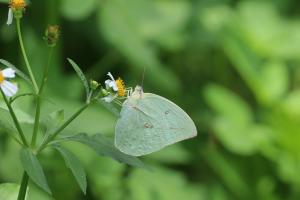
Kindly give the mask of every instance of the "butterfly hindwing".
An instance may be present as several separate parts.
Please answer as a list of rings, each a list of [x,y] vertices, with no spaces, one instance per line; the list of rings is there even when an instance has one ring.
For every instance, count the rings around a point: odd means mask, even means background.
[[[141,98],[129,98],[125,101],[121,111],[121,117],[117,122],[116,129],[115,144],[118,149],[127,154],[135,156],[139,156],[151,153],[159,150],[169,145],[188,138],[194,137],[197,133],[195,125],[191,119],[182,109],[172,102],[160,96],[149,93],[144,93]]]

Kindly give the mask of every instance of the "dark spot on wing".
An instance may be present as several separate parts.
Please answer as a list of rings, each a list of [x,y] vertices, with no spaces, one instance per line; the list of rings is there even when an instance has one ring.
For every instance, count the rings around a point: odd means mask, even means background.
[[[170,113],[170,110],[168,110],[166,111],[165,112],[166,115]]]
[[[146,128],[153,128],[153,125],[149,123],[145,123],[144,126]]]

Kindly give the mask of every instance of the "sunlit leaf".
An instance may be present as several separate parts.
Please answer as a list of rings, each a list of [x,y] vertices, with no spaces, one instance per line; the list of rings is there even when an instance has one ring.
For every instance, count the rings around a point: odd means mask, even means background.
[[[17,184],[10,183],[6,183],[4,184],[0,184],[0,200],[16,200],[18,196],[20,186]],[[27,199],[27,197],[24,198]]]

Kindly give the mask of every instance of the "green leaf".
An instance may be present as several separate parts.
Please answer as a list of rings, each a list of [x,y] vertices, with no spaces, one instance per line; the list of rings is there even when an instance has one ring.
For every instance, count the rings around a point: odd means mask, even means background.
[[[43,125],[42,127],[45,134],[51,134],[51,132],[57,128],[57,127],[61,125],[64,119],[64,110],[60,110],[53,112],[49,114],[43,119],[42,118],[41,124]]]
[[[205,88],[204,93],[207,104],[219,114],[219,115],[224,116],[232,121],[237,124],[244,124],[242,125],[248,124],[252,121],[254,117],[249,105],[241,98],[240,97],[224,87],[218,85],[212,84]]]
[[[10,116],[10,114],[7,110],[0,108],[0,128],[1,132],[5,132],[9,134],[12,138],[20,143],[20,142],[17,136],[17,130],[16,130],[13,122]]]
[[[49,187],[44,173],[42,167],[39,162],[36,156],[28,149],[23,148],[22,150],[21,148],[20,154],[21,162],[24,169],[29,176],[32,181],[34,182],[41,188],[50,194],[51,194],[51,191]]]
[[[98,99],[98,101],[100,104],[114,115],[119,118],[120,116],[120,112],[112,103],[108,103],[100,99]]]
[[[162,90],[170,92],[175,92],[180,90],[180,84],[178,79],[171,68],[164,65],[159,58],[158,51],[154,45],[149,45],[148,38],[153,43],[153,38],[142,34],[145,33],[150,34],[148,33],[158,30],[157,26],[152,26],[152,24],[157,24],[163,22],[162,14],[166,11],[159,12],[161,11],[156,10],[153,1],[141,0],[132,0],[130,6],[128,6],[128,2],[123,0],[110,0],[105,3],[105,6],[101,6],[99,10],[98,21],[99,27],[105,40],[112,45],[130,62],[130,66],[135,73],[140,73],[143,68],[147,67],[147,77],[152,77],[148,79],[153,85]],[[170,27],[170,23],[166,21],[166,24],[162,24],[163,27]],[[151,24],[144,22],[148,22],[156,18]],[[166,32],[166,30],[161,30],[161,32]],[[178,18],[179,14],[174,15]],[[174,33],[171,29],[170,31]]]
[[[87,99],[89,95],[89,85],[87,80],[84,74],[80,68],[72,59],[69,58],[67,59],[68,61],[76,72],[79,77],[81,80],[85,88]]]
[[[87,183],[85,170],[84,169],[80,161],[73,153],[62,147],[57,145],[53,145],[54,148],[61,154],[65,161],[66,165],[72,172],[76,180],[84,194],[86,194]]]
[[[0,200],[16,200],[18,196],[19,188],[20,186],[18,184],[6,183],[5,184],[1,184],[0,187]],[[27,199],[26,197],[25,199]]]
[[[0,59],[0,63],[4,65],[9,68],[11,68],[15,70],[17,75],[18,75],[29,83],[32,84],[32,83],[28,76],[20,70],[14,66],[14,65],[7,61],[3,59]]]
[[[74,141],[79,142],[88,146],[100,155],[110,157],[118,161],[119,162],[128,164],[137,167],[144,168],[148,168],[142,161],[135,157],[128,155],[125,154],[119,151],[114,145],[113,139],[109,138],[106,137],[101,134],[97,134],[91,137],[86,134],[82,133],[76,135],[63,138],[62,138],[52,142],[56,143],[68,141]]]
[[[74,20],[81,20],[89,16],[97,7],[98,0],[84,0],[86,1],[78,0],[65,0],[61,2],[61,11],[63,16],[69,19]],[[78,6],[79,4],[80,6],[80,7]]]

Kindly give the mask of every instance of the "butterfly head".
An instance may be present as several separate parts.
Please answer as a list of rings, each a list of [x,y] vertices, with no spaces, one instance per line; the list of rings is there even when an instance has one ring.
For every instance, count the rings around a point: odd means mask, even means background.
[[[130,98],[131,97],[135,99],[142,98],[143,94],[143,88],[141,86],[137,85],[134,90],[135,91],[131,94]]]

